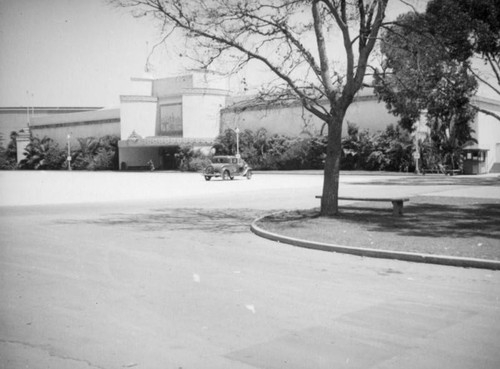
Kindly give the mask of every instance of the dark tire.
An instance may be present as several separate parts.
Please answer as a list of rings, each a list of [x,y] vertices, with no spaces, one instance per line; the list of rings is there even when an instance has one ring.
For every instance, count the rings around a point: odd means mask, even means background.
[[[228,180],[230,178],[230,174],[228,170],[224,170],[222,174],[222,179],[224,180]]]
[[[248,171],[246,175],[246,177],[249,181],[252,177],[252,171]]]
[[[205,180],[208,181],[210,181],[212,177],[210,176],[205,176]]]

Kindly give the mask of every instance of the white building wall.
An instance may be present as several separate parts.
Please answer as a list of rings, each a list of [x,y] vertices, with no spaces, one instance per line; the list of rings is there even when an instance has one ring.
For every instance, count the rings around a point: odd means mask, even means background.
[[[213,95],[191,94],[189,95],[183,95],[182,100],[183,134],[183,138],[214,138],[219,135],[220,119],[220,110],[224,107],[226,99],[225,95]]]
[[[193,82],[193,87],[198,88],[207,88],[225,90],[229,90],[229,78],[221,74],[208,72],[198,72],[192,74]]]
[[[290,136],[307,135],[309,134],[316,135],[320,133],[324,122],[298,104],[290,107],[282,107],[272,108],[266,107],[258,108],[251,108],[241,111],[234,111],[227,109],[222,112],[222,118],[221,132],[228,128],[232,128],[249,129],[253,131],[263,127],[271,134],[280,134]],[[383,103],[379,103],[375,98],[368,98],[364,97],[359,100],[354,102],[347,111],[343,127],[343,134],[347,136],[347,122],[355,123],[360,129],[368,129],[372,132],[384,130],[388,124],[397,124],[398,118],[387,112]]]
[[[135,78],[131,78],[132,83],[130,92],[126,93],[130,95],[147,96],[151,96],[153,91],[153,79],[149,78],[133,77]]]
[[[180,95],[185,89],[189,89],[193,88],[193,75],[184,75],[180,76],[160,79],[154,81],[152,90],[153,92],[153,96],[162,97],[173,95]]]
[[[68,137],[69,134],[71,145],[77,145],[79,138],[93,137],[98,138],[110,135],[119,136],[120,132],[120,123],[118,120],[114,122],[87,122],[84,124],[79,124],[69,123],[61,126],[43,127],[44,128],[36,127],[31,129],[32,135],[41,139],[45,137],[49,137],[59,144],[60,147],[64,147],[67,143]]]
[[[28,133],[19,133],[17,138],[16,141],[16,155],[17,161],[18,163],[26,157],[25,154],[25,150],[28,145],[30,142],[30,138]]]
[[[357,124],[360,129],[369,129],[369,131],[373,133],[377,131],[384,131],[389,124],[397,125],[399,118],[388,112],[383,102],[379,102],[375,97],[366,97],[354,102],[349,108],[346,114],[345,122],[343,130],[345,136],[347,133],[347,126],[346,122],[351,122]]]
[[[500,122],[495,118],[486,114],[479,112],[477,118],[476,135],[478,142],[477,146],[481,149],[485,149],[489,150],[487,154],[486,163],[486,168],[488,172],[495,162],[500,162],[500,153],[497,147],[500,143]]]
[[[92,111],[63,114],[58,114],[35,117],[30,125],[30,129],[33,136],[41,139],[45,137],[50,137],[62,147],[66,145],[68,140],[68,134],[70,138],[71,145],[76,145],[79,138],[95,137],[97,138],[109,135],[120,136],[120,113],[119,109],[101,109]]]
[[[146,96],[125,96],[121,95],[120,116],[121,127],[120,131],[121,139],[126,140],[134,132],[143,137],[148,137],[155,136],[158,116],[158,98]]]
[[[65,114],[100,109],[100,107],[23,107],[0,107],[0,145],[7,146],[10,141],[10,133],[14,131],[18,131],[28,126],[28,122],[30,123],[30,127],[33,122],[44,116]],[[115,133],[119,135],[119,130]],[[119,117],[119,111],[116,116]],[[29,111],[29,118],[28,115],[28,109]]]
[[[248,129],[254,132],[261,128],[265,128],[269,134],[279,134],[293,136],[297,136],[306,132],[313,134],[319,134],[322,125],[321,121],[310,113],[306,111],[300,106],[273,108],[268,107],[256,108],[251,108],[241,111],[224,110],[222,114],[221,133],[228,128],[234,129],[237,127],[241,130]]]

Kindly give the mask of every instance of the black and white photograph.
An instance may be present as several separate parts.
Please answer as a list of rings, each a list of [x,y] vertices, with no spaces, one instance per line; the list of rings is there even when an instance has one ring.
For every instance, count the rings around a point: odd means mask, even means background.
[[[500,4],[499,0],[0,0],[0,369],[499,369],[500,363]]]

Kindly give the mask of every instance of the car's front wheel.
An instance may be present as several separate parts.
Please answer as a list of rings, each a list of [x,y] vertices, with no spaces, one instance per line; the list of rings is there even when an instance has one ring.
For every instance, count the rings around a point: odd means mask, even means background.
[[[249,181],[252,177],[252,171],[249,170],[246,175],[246,177]]]
[[[212,177],[210,176],[205,176],[205,180],[208,181],[210,181]]]
[[[230,174],[228,170],[224,170],[222,174],[222,179],[224,180],[228,180],[230,178]]]

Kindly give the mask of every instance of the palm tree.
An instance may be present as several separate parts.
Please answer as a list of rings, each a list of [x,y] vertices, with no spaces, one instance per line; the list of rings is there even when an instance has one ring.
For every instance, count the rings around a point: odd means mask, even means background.
[[[467,121],[466,124],[457,124],[456,119],[452,119],[450,125],[444,124],[441,120],[435,119],[431,138],[441,158],[442,164],[449,167],[451,170],[460,169],[462,153],[464,148],[477,142],[478,141],[470,136],[473,131]]]
[[[78,142],[80,146],[80,148],[76,150],[71,154],[72,158],[72,164],[74,169],[87,169],[92,162],[94,157],[97,153],[100,144],[99,140],[93,137],[88,137],[86,138],[78,138]]]
[[[25,158],[19,162],[19,167],[22,169],[60,169],[65,159],[65,155],[64,151],[59,149],[58,144],[54,142],[51,138],[45,137],[41,140],[36,137],[32,137],[29,144],[25,147]]]

